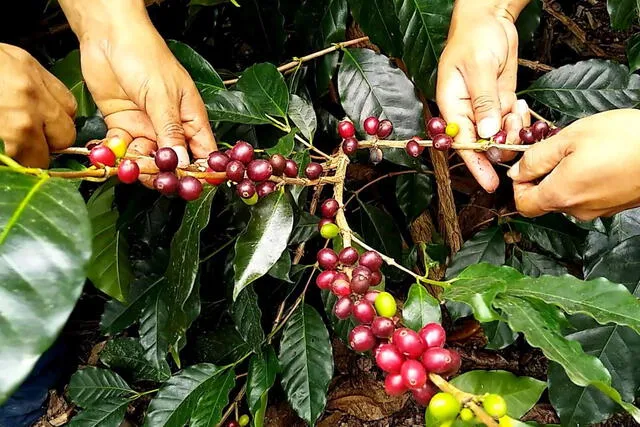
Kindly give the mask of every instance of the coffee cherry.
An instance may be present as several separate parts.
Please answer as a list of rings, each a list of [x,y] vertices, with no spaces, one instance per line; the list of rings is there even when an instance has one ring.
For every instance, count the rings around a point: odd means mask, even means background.
[[[462,408],[460,412],[459,416],[462,421],[468,422],[472,421],[475,417],[475,415],[471,409],[467,408]]]
[[[160,172],[154,180],[154,188],[158,191],[164,195],[170,195],[175,193],[178,189],[179,181],[176,175],[170,172]]]
[[[249,424],[250,420],[249,416],[245,414],[246,415],[242,415],[238,420],[240,427],[245,427]]]
[[[428,377],[424,367],[421,363],[415,360],[406,360],[403,364],[401,368],[401,373],[403,380],[406,387],[412,389],[418,389],[423,387],[426,383]]]
[[[429,137],[433,138],[437,135],[444,134],[446,131],[447,123],[442,118],[438,117],[433,117],[428,121],[427,126],[427,130]]]
[[[344,265],[348,266],[353,265],[357,261],[359,256],[358,252],[355,248],[351,247],[343,248],[339,254],[339,261]]]
[[[334,306],[334,313],[337,318],[341,320],[345,320],[351,316],[353,308],[353,302],[349,296],[343,296],[337,300]]]
[[[405,147],[405,151],[406,151],[408,155],[414,158],[418,158],[422,154],[424,147],[420,146],[417,141],[416,141],[412,139],[407,142],[407,143]]]
[[[379,253],[372,251],[365,251],[360,257],[359,264],[368,268],[372,271],[380,270],[381,266],[382,266],[383,260]]]
[[[451,361],[449,367],[446,371],[441,373],[441,376],[448,378],[456,375],[459,371],[462,363],[461,358],[458,352],[450,349]]]
[[[347,282],[349,282],[349,277],[343,272],[336,272],[336,276],[334,280],[343,280]]]
[[[430,323],[421,328],[418,333],[423,340],[427,348],[436,347],[443,347],[446,341],[446,332],[440,324],[436,323]]]
[[[339,260],[337,254],[332,249],[328,248],[322,248],[317,254],[317,259],[319,266],[323,269],[328,270],[332,270],[336,268]]]
[[[438,390],[431,382],[427,380],[424,386],[420,388],[412,390],[412,394],[416,403],[424,407],[426,407],[429,403],[433,397],[438,391]]]
[[[384,386],[386,394],[390,396],[399,396],[406,392],[408,388],[404,384],[401,374],[388,374],[385,379]]]
[[[359,323],[368,325],[371,324],[376,314],[374,307],[366,300],[360,300],[355,303],[353,307],[353,316]]]
[[[243,180],[245,172],[245,167],[239,160],[233,160],[227,163],[226,170],[227,178],[233,182],[239,182]]]
[[[381,139],[384,139],[388,137],[392,134],[393,130],[393,125],[391,121],[385,119],[385,120],[380,121],[378,126],[377,133],[377,137]]]
[[[272,167],[272,175],[277,176],[281,176],[284,172],[286,164],[286,159],[283,155],[279,154],[276,154],[272,155],[269,161]]]
[[[338,211],[339,207],[338,203],[335,199],[331,198],[325,200],[321,205],[320,210],[323,218],[331,218],[335,217]]]
[[[226,181],[226,178],[224,177],[216,178],[210,177],[212,178],[205,178],[205,181],[210,184],[216,186]],[[211,168],[207,168],[207,172],[214,172]]]
[[[410,358],[415,359],[419,358],[426,349],[424,342],[417,333],[410,329],[406,328],[402,328],[395,331],[392,338],[394,343],[399,350]]]
[[[247,179],[243,179],[243,180],[239,182],[236,186],[236,191],[239,196],[244,199],[248,199],[252,197],[256,193],[256,189],[255,185],[251,180]]]
[[[381,149],[377,147],[373,147],[371,148],[370,149],[370,155],[369,157],[371,162],[375,165],[379,164],[383,159],[383,153]]]
[[[362,325],[358,325],[352,329],[349,335],[349,344],[352,349],[357,352],[363,352],[371,350],[375,345],[377,341],[375,337],[368,326]]]
[[[248,165],[246,170],[248,178],[256,182],[265,181],[271,177],[273,169],[269,161],[261,159],[257,159],[250,162]]]
[[[382,273],[379,271],[374,271],[371,273],[370,282],[370,286],[375,286],[379,285],[382,281],[383,277],[382,278]]]
[[[380,293],[380,291],[376,290],[368,292],[367,292],[364,297],[364,298],[372,304],[375,304],[375,301]]]
[[[183,199],[187,201],[191,201],[195,200],[199,198],[201,194],[203,189],[202,184],[199,180],[191,176],[185,176],[180,179],[178,190],[178,195]]]
[[[155,163],[159,170],[163,172],[169,172],[173,171],[177,168],[178,164],[178,157],[176,153],[173,148],[169,147],[163,147],[158,150],[155,154]]]
[[[392,317],[396,314],[397,306],[396,302],[393,296],[387,292],[380,292],[376,298],[375,303],[375,307],[378,315],[385,317]]]
[[[265,181],[256,185],[257,195],[258,193],[259,198],[263,198],[275,191],[276,185],[276,183],[271,181]]]
[[[326,239],[332,239],[338,235],[340,231],[339,227],[336,224],[332,223],[328,223],[324,225],[323,225],[320,231],[321,236]]]
[[[375,354],[375,358],[377,366],[384,371],[390,373],[400,373],[403,364],[405,360],[405,358],[397,348],[392,344],[381,344]]]
[[[363,126],[364,129],[367,134],[373,136],[377,135],[379,123],[380,123],[378,118],[371,116],[373,117],[369,117],[364,121]]]
[[[338,132],[341,138],[345,139],[350,138],[355,136],[355,127],[351,121],[345,120],[341,121],[338,125]]]
[[[292,178],[296,178],[298,175],[298,166],[296,162],[292,160],[288,159],[287,159],[285,164],[284,175],[287,177]]]
[[[376,337],[383,338],[387,338],[391,337],[395,329],[395,325],[392,319],[387,317],[377,316],[372,320],[371,327],[372,331]]]
[[[333,281],[331,285],[331,291],[337,296],[348,296],[351,294],[351,290],[349,281],[340,278]]]
[[[226,427],[241,427],[238,421],[232,420],[227,422]]]
[[[343,152],[347,155],[351,155],[355,154],[358,148],[358,142],[355,138],[351,137],[344,140],[342,144],[342,148]]]
[[[506,144],[507,140],[507,132],[503,130],[501,130],[493,136],[493,142],[496,144]]]
[[[256,204],[258,202],[259,198],[257,192],[256,192],[249,198],[241,198],[242,201],[247,205],[252,206]]]
[[[322,174],[323,170],[323,168],[320,164],[313,162],[311,162],[306,166],[305,171],[305,175],[308,179],[315,180],[319,178]]]
[[[440,151],[446,151],[450,149],[453,143],[453,141],[451,137],[445,134],[441,134],[435,136],[432,141],[433,143],[433,148]]]
[[[540,141],[546,138],[548,134],[550,129],[548,124],[544,121],[541,120],[536,122],[532,125],[531,129],[536,140]]]
[[[327,224],[334,224],[334,223],[333,219],[325,218],[324,218],[320,220],[318,224],[318,231],[321,232],[322,228]]]
[[[137,181],[140,174],[140,170],[138,164],[134,161],[130,159],[124,159],[118,166],[117,174],[120,181],[126,184],[131,184]]]
[[[331,288],[331,285],[336,278],[337,271],[333,270],[325,270],[319,274],[316,278],[316,285],[321,289],[327,290]]]
[[[536,139],[533,132],[531,128],[524,128],[520,130],[519,135],[521,141],[526,144],[532,144],[536,142]]]
[[[453,122],[447,124],[445,130],[445,134],[446,134],[451,137],[454,138],[458,135],[460,129],[458,124]]]
[[[245,165],[249,163],[253,160],[254,153],[254,149],[252,145],[247,142],[243,141],[237,141],[233,148],[231,150],[229,156],[232,160],[236,160],[241,162]]]
[[[112,137],[104,143],[114,154],[117,158],[121,158],[125,156],[127,149],[127,145],[123,139],[119,137]]]
[[[114,153],[107,147],[103,145],[98,145],[91,149],[89,155],[89,159],[92,165],[98,167],[106,166],[111,167],[115,166],[116,162],[116,157]]]
[[[351,288],[354,293],[360,294],[364,294],[368,291],[370,286],[370,282],[369,278],[363,275],[358,274],[358,275],[354,274],[351,280]]]
[[[445,372],[451,368],[454,362],[454,357],[450,350],[438,347],[430,347],[422,354],[422,362],[426,369],[430,372],[438,374]]]
[[[502,396],[495,394],[490,394],[484,397],[483,404],[483,409],[492,417],[497,418],[501,418],[507,414],[507,406],[506,402]]]
[[[431,400],[428,407],[428,412],[435,418],[440,421],[445,421],[455,419],[461,409],[461,405],[455,397],[448,393],[438,392],[440,393],[435,394]]]
[[[230,160],[227,155],[219,151],[215,151],[210,153],[207,161],[209,168],[216,172],[222,172],[226,171],[226,167]]]
[[[556,128],[550,129],[549,133],[547,134],[547,138],[551,138],[553,136],[557,135],[561,130],[561,128],[557,127]]]
[[[365,278],[370,279],[372,273],[370,269],[362,265],[359,265],[353,269],[353,276],[361,276]]]

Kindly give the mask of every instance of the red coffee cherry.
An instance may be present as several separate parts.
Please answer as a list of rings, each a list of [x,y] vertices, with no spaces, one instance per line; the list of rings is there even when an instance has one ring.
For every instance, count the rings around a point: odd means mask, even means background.
[[[383,261],[382,257],[377,252],[373,251],[365,251],[360,257],[359,264],[368,268],[372,271],[376,271],[380,269],[382,265]]]
[[[287,159],[283,155],[279,154],[275,154],[271,156],[269,161],[272,167],[272,174],[275,176],[280,176],[284,173]],[[296,174],[297,176],[297,171]]]
[[[154,181],[154,188],[162,194],[165,195],[171,195],[175,193],[178,189],[179,181],[176,175],[170,172],[159,172]]]
[[[557,135],[561,130],[561,128],[557,127],[556,128],[550,129],[549,133],[547,134],[547,138],[551,138],[553,136]]]
[[[524,128],[520,130],[519,136],[521,141],[526,144],[532,144],[536,142],[536,139],[532,129],[530,128]]]
[[[178,190],[178,195],[183,199],[187,201],[191,201],[195,200],[199,198],[201,194],[203,189],[202,184],[199,180],[191,176],[185,176],[180,179]]]
[[[380,292],[381,291],[375,290],[374,290],[366,293],[364,299],[365,299],[372,304],[375,304],[375,301],[378,296]]]
[[[322,248],[317,254],[317,260],[320,267],[325,270],[332,270],[336,268],[338,264],[339,259],[337,254],[332,249],[328,248]]]
[[[323,169],[323,168],[320,164],[313,162],[311,162],[306,166],[305,171],[305,176],[309,179],[314,180],[318,179],[322,175]]]
[[[209,156],[207,162],[210,169],[216,172],[222,172],[226,171],[226,167],[230,160],[227,155],[219,151],[213,151]]]
[[[410,329],[406,328],[402,328],[395,331],[393,335],[393,342],[399,350],[410,358],[415,359],[419,358],[422,355],[426,348],[425,344],[421,337],[417,333]]]
[[[325,200],[321,205],[320,209],[322,217],[327,218],[331,218],[335,217],[339,209],[339,204],[335,199],[331,198]]]
[[[453,143],[453,139],[449,136],[445,134],[441,134],[435,136],[432,141],[433,143],[433,148],[440,151],[446,151],[450,149]]]
[[[287,177],[292,178],[296,178],[298,175],[298,166],[296,162],[292,160],[288,159],[287,158],[284,171],[284,175]]]
[[[360,300],[355,303],[353,307],[353,316],[359,323],[364,324],[371,324],[376,314],[375,310],[372,304],[365,300]]]
[[[388,374],[385,380],[384,386],[386,394],[390,396],[400,396],[408,390],[404,383],[403,379],[401,374]]]
[[[337,302],[335,303],[334,308],[334,313],[337,318],[341,320],[345,320],[351,316],[353,307],[353,303],[349,296],[344,296],[339,298]]]
[[[361,276],[365,278],[370,279],[372,273],[371,270],[363,265],[357,265],[359,266],[355,267],[352,273],[353,276]]]
[[[252,197],[256,192],[256,186],[251,180],[247,179],[243,179],[238,183],[236,187],[236,191],[239,196],[244,199],[248,199]]]
[[[493,136],[493,142],[496,144],[506,144],[507,140],[507,132],[503,130],[501,130]]]
[[[253,160],[254,153],[254,149],[252,145],[247,142],[243,141],[237,141],[233,148],[231,150],[229,155],[232,160],[236,160],[241,162],[245,165],[249,163]]]
[[[403,364],[405,360],[405,358],[395,345],[391,344],[384,344],[379,347],[375,355],[376,363],[383,371],[390,373],[400,373]]]
[[[375,337],[368,326],[362,325],[358,325],[350,332],[349,337],[349,342],[350,346],[354,351],[359,352],[364,352],[372,349],[375,345],[377,341]]]
[[[337,296],[349,296],[351,293],[350,283],[346,280],[341,279],[337,279],[332,282],[331,287],[331,291]]]
[[[416,403],[424,407],[428,406],[428,405],[432,398],[439,390],[428,380],[425,385],[421,388],[412,390],[412,394]]]
[[[351,122],[347,120],[343,120],[345,121],[341,121],[338,125],[338,132],[340,136],[344,139],[350,138],[355,136],[355,128],[352,122]]]
[[[428,378],[427,373],[423,365],[419,361],[415,360],[406,360],[403,364],[401,368],[401,375],[404,383],[407,388],[414,389],[419,389],[423,387],[426,383]]]
[[[351,247],[343,248],[339,254],[339,261],[344,265],[351,266],[357,261],[359,256],[358,252],[355,248]]]
[[[532,131],[534,136],[537,141],[540,141],[546,138],[550,130],[549,125],[545,121],[539,120],[534,123],[531,128]]]
[[[366,133],[373,136],[377,135],[379,123],[380,123],[378,118],[371,116],[373,117],[369,117],[363,122],[363,127]]]
[[[327,290],[331,288],[331,285],[336,278],[337,271],[333,270],[325,270],[319,274],[316,278],[316,285],[321,289]]]
[[[137,181],[140,174],[140,170],[138,164],[134,161],[130,159],[125,159],[120,162],[118,167],[117,174],[120,181],[126,184],[131,184]]]
[[[375,286],[379,285],[382,281],[383,277],[381,272],[378,270],[379,271],[374,271],[371,273],[370,282],[370,286]]]
[[[427,128],[428,133],[429,137],[433,139],[436,135],[445,134],[446,130],[446,123],[443,118],[437,117],[433,117],[428,121]]]
[[[429,323],[422,328],[418,333],[423,340],[427,348],[436,347],[444,347],[446,340],[446,332],[440,324],[436,323]]]
[[[163,172],[172,172],[177,168],[178,164],[178,157],[176,153],[173,148],[169,147],[163,147],[158,150],[155,154],[155,163],[159,170]]]
[[[259,197],[263,198],[275,191],[276,185],[276,183],[271,181],[265,181],[256,185],[256,189]]]
[[[420,146],[418,142],[416,140],[412,139],[407,142],[407,143],[405,147],[405,150],[410,157],[416,158],[420,157],[420,156],[424,150],[424,147]]]
[[[451,360],[449,367],[445,372],[441,373],[442,376],[446,378],[452,377],[458,373],[461,367],[462,362],[459,353],[453,350],[450,350]]]
[[[353,274],[351,281],[351,289],[353,293],[360,294],[364,294],[368,291],[370,286],[370,282],[369,278],[363,275],[359,274]]]
[[[385,317],[378,316],[373,319],[371,326],[372,331],[376,337],[383,338],[390,338],[395,330],[395,325],[392,319]]]
[[[438,374],[446,372],[453,367],[455,361],[450,350],[438,347],[430,347],[422,354],[422,362],[425,368],[430,372]]]
[[[385,119],[385,120],[380,121],[378,126],[377,133],[378,138],[383,139],[387,138],[388,137],[392,134],[393,130],[393,125],[391,121]]]
[[[356,153],[358,148],[358,142],[355,138],[351,137],[344,140],[342,144],[342,148],[343,152],[347,155],[352,155]]]
[[[250,162],[248,165],[246,170],[248,178],[256,182],[265,181],[271,177],[273,169],[269,161],[261,159],[257,159]]]
[[[233,182],[239,182],[243,180],[245,172],[245,167],[239,160],[233,160],[227,163],[226,170],[227,178]]]
[[[91,149],[89,155],[89,159],[92,165],[99,168],[103,166],[113,167],[116,163],[116,155],[106,146],[102,145],[98,145]]]

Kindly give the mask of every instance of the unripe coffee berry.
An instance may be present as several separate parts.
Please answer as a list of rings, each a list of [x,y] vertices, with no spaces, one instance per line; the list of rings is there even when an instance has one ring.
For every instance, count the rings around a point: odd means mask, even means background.
[[[158,150],[155,154],[155,163],[159,170],[163,172],[172,172],[177,168],[178,164],[178,158],[177,154],[173,148],[169,147],[163,147]]]
[[[395,330],[395,325],[392,319],[385,317],[379,316],[374,318],[371,325],[372,331],[376,337],[383,338],[390,338]]]
[[[320,289],[327,290],[331,288],[331,285],[336,278],[337,271],[333,270],[325,270],[319,274],[316,278],[316,284]]]
[[[325,218],[323,218],[319,221],[318,226],[318,231],[321,232],[322,228],[327,224],[334,224],[334,223],[333,219]]]
[[[380,270],[381,266],[382,266],[383,260],[379,253],[372,251],[366,251],[360,256],[359,265],[366,267],[372,271]]]
[[[251,206],[255,205],[258,202],[259,198],[257,192],[250,197],[248,198],[241,198],[241,199],[246,205]]]
[[[337,296],[348,296],[351,294],[351,290],[350,283],[346,280],[340,278],[333,281],[331,285],[331,291]]]
[[[343,296],[337,300],[334,306],[334,313],[337,318],[341,320],[345,320],[351,316],[353,307],[353,303],[349,296]]]
[[[89,159],[92,165],[98,167],[106,166],[111,167],[115,166],[116,162],[116,157],[114,153],[106,146],[102,145],[98,145],[91,149],[89,155]]]
[[[339,261],[344,265],[351,266],[357,261],[359,256],[358,252],[355,248],[351,247],[343,248],[339,254]]]
[[[428,135],[432,138],[440,134],[444,134],[446,132],[446,128],[447,124],[442,118],[438,117],[433,117],[428,121],[427,128]]]
[[[451,137],[445,134],[441,134],[435,136],[432,141],[433,143],[433,148],[440,151],[446,151],[450,149],[452,147],[453,141]]]
[[[373,117],[369,117],[364,121],[363,126],[364,129],[367,134],[373,136],[377,135],[379,123],[379,119],[375,117],[371,116]]]
[[[317,254],[317,260],[319,265],[322,269],[329,270],[334,270],[337,266],[339,261],[338,256],[332,249],[328,248],[322,248]]]
[[[271,156],[269,161],[272,167],[272,174],[275,176],[281,176],[284,172],[286,165],[286,159],[283,155],[279,154],[275,154]]]
[[[375,165],[379,164],[383,159],[383,153],[381,149],[377,147],[372,147],[369,152],[370,156],[369,157],[371,162]]]
[[[350,138],[355,136],[355,128],[352,122],[351,122],[347,120],[343,120],[345,121],[341,121],[338,125],[338,132],[340,136],[344,139]]]
[[[119,137],[113,137],[106,140],[105,144],[114,154],[117,158],[121,158],[125,156],[127,148],[127,145],[123,139]]]
[[[247,142],[243,141],[237,141],[233,148],[231,150],[229,155],[231,159],[239,161],[245,164],[250,163],[253,159],[254,153],[254,149],[252,145]]]
[[[339,204],[335,199],[331,198],[325,200],[321,205],[320,210],[323,218],[331,218],[335,217],[339,209]]]
[[[424,367],[421,363],[416,360],[406,360],[403,364],[401,368],[401,373],[403,381],[406,387],[412,389],[419,389],[423,387],[426,383],[428,378],[427,373]]]
[[[423,340],[427,348],[436,347],[444,347],[446,340],[446,332],[440,324],[436,323],[430,323],[422,327],[418,333]]]
[[[125,159],[119,163],[117,174],[120,181],[126,184],[131,184],[137,181],[140,174],[140,170],[138,164],[134,161],[130,159]]]
[[[248,178],[256,182],[265,181],[271,177],[273,170],[271,165],[269,161],[261,159],[257,159],[250,162],[248,165],[246,170]]]
[[[185,176],[180,179],[178,190],[178,195],[183,199],[187,201],[191,201],[195,200],[199,198],[201,194],[203,189],[202,184],[199,180],[191,176]]]
[[[242,162],[237,160],[233,160],[227,163],[226,170],[227,178],[233,182],[239,182],[243,180],[245,172],[245,167]]]
[[[451,137],[454,138],[458,135],[460,129],[458,124],[453,122],[447,124],[445,130],[445,134],[446,134]]]
[[[154,180],[154,188],[162,194],[165,195],[171,195],[175,193],[178,189],[179,181],[176,175],[170,172],[160,172]]]
[[[321,236],[326,239],[332,239],[338,235],[340,231],[339,227],[334,223],[328,223],[324,225],[323,225],[320,231]]]
[[[265,181],[256,185],[257,195],[258,193],[259,198],[263,198],[275,191],[276,185],[276,183],[271,181]]]
[[[376,313],[374,308],[368,301],[364,300],[360,300],[355,303],[352,310],[353,316],[355,320],[362,324],[371,324],[374,318]]]
[[[315,180],[319,178],[322,174],[323,170],[323,168],[320,164],[313,162],[311,162],[306,166],[305,171],[305,175],[308,179]]]
[[[490,394],[484,397],[483,404],[483,409],[492,417],[497,418],[501,418],[507,414],[507,404],[503,397],[499,395],[495,394]]]
[[[209,154],[207,161],[209,168],[216,172],[222,172],[226,171],[226,167],[230,160],[227,155],[219,151],[214,151]]]
[[[249,424],[250,420],[249,416],[245,414],[246,415],[242,415],[238,420],[240,427],[245,427]]]
[[[392,344],[382,344],[378,349],[375,355],[375,358],[377,366],[384,371],[390,373],[400,373],[403,364],[405,360],[405,358],[399,350]]]
[[[378,315],[385,317],[392,317],[396,314],[397,306],[396,302],[393,296],[387,292],[380,292],[377,296],[375,302],[375,307]]]
[[[388,374],[385,380],[384,385],[386,394],[390,396],[400,396],[408,390],[404,383],[403,379],[401,374]]]
[[[298,166],[296,162],[290,159],[287,159],[285,165],[284,174],[286,177],[295,178],[298,176]]]
[[[364,352],[372,349],[375,345],[377,341],[375,337],[372,333],[369,327],[364,325],[358,325],[352,330],[349,335],[349,344],[352,349],[357,352]]]
[[[440,393],[435,394],[431,400],[428,407],[428,411],[436,420],[443,421],[451,420],[456,418],[461,409],[461,405],[457,399],[452,395],[448,393],[438,392]]]
[[[256,193],[256,189],[255,185],[251,180],[247,179],[243,179],[238,183],[236,187],[236,191],[239,196],[244,199],[248,199],[252,197]]]
[[[385,119],[385,120],[380,121],[378,126],[377,133],[377,137],[381,139],[384,139],[388,137],[392,134],[393,130],[393,125],[391,121]]]

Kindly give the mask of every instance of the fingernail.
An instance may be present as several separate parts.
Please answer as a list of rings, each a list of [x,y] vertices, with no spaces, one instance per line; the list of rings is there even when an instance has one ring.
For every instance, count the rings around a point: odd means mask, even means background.
[[[521,99],[517,101],[516,106],[516,113],[522,116],[527,113],[530,110],[526,101]]]
[[[190,159],[186,147],[180,146],[175,146],[173,147],[172,147],[176,153],[178,157],[179,163],[178,161],[178,166],[182,168],[187,167],[190,163]]]
[[[500,123],[498,119],[494,117],[488,117],[483,119],[479,122],[477,127],[478,135],[482,138],[486,139],[490,138],[497,133],[500,129]]]
[[[515,179],[519,174],[519,162],[518,162],[511,167],[507,173],[507,174],[510,178]]]

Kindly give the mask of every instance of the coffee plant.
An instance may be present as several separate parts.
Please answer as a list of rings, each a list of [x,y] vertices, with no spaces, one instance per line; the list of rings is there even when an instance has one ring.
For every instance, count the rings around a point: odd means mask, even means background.
[[[105,139],[105,126],[82,81],[77,50],[56,63],[52,70],[71,88],[79,103],[77,146],[55,153],[49,170],[25,168],[0,151],[0,401],[6,401],[30,373],[40,356],[55,342],[82,294],[100,292],[107,300],[100,318],[100,359],[80,367],[67,384],[66,395],[78,408],[70,426],[119,426],[130,408],[143,408],[142,426],[263,426],[269,403],[284,397],[302,420],[314,426],[323,415],[334,370],[334,337],[372,361],[379,372],[379,386],[391,397],[405,396],[424,408],[426,426],[521,426],[538,424],[519,421],[539,402],[551,402],[563,426],[593,425],[623,411],[629,423],[640,422],[640,410],[633,405],[640,389],[640,370],[634,356],[640,349],[640,269],[640,213],[637,209],[587,223],[558,213],[531,220],[504,209],[491,214],[461,246],[447,162],[456,150],[526,150],[529,145],[554,135],[573,120],[615,108],[634,108],[640,101],[638,34],[629,41],[628,65],[595,58],[559,67],[541,75],[518,93],[531,101],[538,121],[519,134],[525,145],[507,145],[505,131],[473,144],[454,144],[459,125],[439,119],[434,99],[436,70],[448,30],[453,0],[345,0],[278,2],[253,6],[191,0],[190,20],[211,12],[264,18],[266,43],[273,48],[291,45],[308,53],[278,66],[282,56],[267,48],[264,59],[225,81],[204,56],[183,42],[170,40],[168,45],[198,85],[221,150],[182,169],[171,147],[154,152],[152,167],[140,167],[119,138]],[[501,370],[474,369],[455,338],[462,325],[476,325],[486,349],[497,352],[514,346],[541,353],[548,362],[546,381]],[[527,47],[541,19],[541,2],[533,1],[518,20],[522,47]],[[613,28],[631,27],[635,1],[608,1]],[[153,190],[137,183],[141,174],[153,177]],[[438,219],[440,234],[433,227],[431,214]]]

